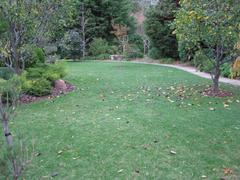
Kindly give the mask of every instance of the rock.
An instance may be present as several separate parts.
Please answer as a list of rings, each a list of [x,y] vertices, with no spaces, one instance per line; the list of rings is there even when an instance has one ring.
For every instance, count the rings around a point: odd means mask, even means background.
[[[55,83],[55,88],[62,91],[66,91],[67,90],[67,86],[64,80],[58,79],[60,80],[56,80]]]
[[[123,60],[124,57],[121,55],[111,55],[110,58],[112,60],[120,61]]]

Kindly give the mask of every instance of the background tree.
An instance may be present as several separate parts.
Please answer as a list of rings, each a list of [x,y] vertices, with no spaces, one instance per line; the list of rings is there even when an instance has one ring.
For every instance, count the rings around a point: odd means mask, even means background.
[[[80,0],[80,1],[78,9],[80,9],[83,2],[85,6],[86,11],[92,15],[92,23],[91,21],[92,26],[95,26],[95,30],[91,33],[94,33],[94,37],[97,38],[101,38],[106,39],[110,41],[113,40],[114,36],[111,32],[113,29],[112,24],[114,23],[128,26],[130,29],[130,31],[134,32],[134,22],[133,17],[130,16],[132,11],[132,4],[130,0],[121,0],[123,1],[113,0],[96,1],[88,0]],[[80,21],[80,20],[76,20],[76,23],[77,27]],[[79,19],[82,16],[78,16]]]
[[[46,0],[36,1],[32,1],[2,0],[0,3],[0,21],[4,23],[5,26],[4,31],[1,31],[1,54],[3,54],[4,64],[18,74],[25,68],[25,60],[22,56],[21,52],[27,43],[28,44],[38,45],[41,40],[44,36],[48,35],[52,29],[51,25],[56,19],[58,13],[62,13],[61,9],[69,1]]]
[[[162,0],[158,2],[157,6],[153,6],[148,10],[146,14],[145,27],[145,32],[150,39],[152,48],[152,52],[155,48],[155,58],[167,57],[176,58],[178,57],[178,52],[176,36],[172,34],[173,30],[171,28],[171,24],[174,20],[175,19],[175,15],[178,5],[175,0]]]
[[[225,0],[209,1],[201,0],[197,1],[191,0],[185,0],[181,2],[181,8],[177,14],[175,22],[176,31],[175,32],[180,44],[184,44],[184,49],[189,50],[195,48],[201,51],[206,57],[203,61],[207,60],[211,62],[212,66],[211,75],[212,73],[213,87],[213,92],[216,93],[219,91],[219,79],[221,71],[221,67],[224,63],[235,60],[239,53],[239,51],[235,47],[239,39],[240,29],[240,5],[238,0]]]

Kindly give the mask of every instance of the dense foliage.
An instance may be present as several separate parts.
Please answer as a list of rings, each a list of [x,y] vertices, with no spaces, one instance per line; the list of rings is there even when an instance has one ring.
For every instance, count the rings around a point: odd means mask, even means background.
[[[176,36],[172,33],[173,31],[171,28],[171,24],[173,21],[175,17],[175,13],[177,9],[177,5],[175,0],[162,0],[156,5],[158,6],[151,7],[146,14],[145,27],[145,31],[147,35],[150,39],[152,48],[149,55],[153,58],[156,59],[164,57],[178,58],[178,52]]]
[[[239,55],[239,51],[235,47],[239,39],[240,29],[239,25],[240,19],[240,5],[238,0],[227,0],[209,1],[201,0],[197,1],[191,0],[182,0],[181,3],[181,8],[178,12],[176,17],[175,24],[177,37],[181,48],[180,51],[190,51],[193,49],[200,50],[203,55],[207,57],[201,60],[201,64],[210,64],[206,61],[210,61],[212,65],[211,71],[214,84],[214,92],[219,90],[218,83],[221,72],[221,67],[224,63],[235,60],[238,55]]]
[[[61,41],[60,51],[63,57],[70,58],[68,57],[78,58],[87,56],[91,52],[88,52],[90,43],[93,39],[100,38],[107,40],[109,44],[113,44],[118,45],[116,42],[116,38],[112,32],[113,30],[113,24],[119,24],[124,25],[128,27],[128,33],[133,34],[135,30],[135,23],[134,19],[131,14],[133,8],[131,0],[106,0],[102,1],[82,0],[75,0],[73,3],[73,10],[74,14],[72,20],[72,24],[65,28],[65,34]]]

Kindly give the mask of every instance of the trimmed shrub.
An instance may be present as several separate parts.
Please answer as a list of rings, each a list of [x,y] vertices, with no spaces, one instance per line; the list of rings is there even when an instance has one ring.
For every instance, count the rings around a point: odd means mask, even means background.
[[[61,64],[51,65],[42,64],[39,66],[34,68],[30,68],[25,72],[21,75],[22,91],[25,93],[36,96],[42,96],[47,95],[51,93],[52,86],[54,83],[54,81],[62,78],[66,75],[65,68]]]
[[[44,78],[37,78],[39,79],[30,80],[30,84],[31,84],[29,88],[29,89],[26,90],[28,94],[36,96],[42,96],[49,95],[51,93],[52,85],[51,87],[51,82]]]
[[[91,56],[97,57],[101,55],[108,54],[108,55],[111,54],[112,50],[112,49],[111,45],[110,47],[107,41],[101,38],[95,38],[90,44],[90,46],[89,51]],[[108,57],[109,59],[109,56]]]
[[[64,66],[60,64],[57,64],[53,65],[49,65],[46,69],[46,70],[43,75],[43,77],[52,82],[54,82],[54,81],[62,78],[66,76],[66,71]]]
[[[26,78],[29,79],[34,79],[43,77],[51,82],[52,82],[59,79],[63,78],[66,74],[65,68],[61,64],[51,65],[50,65],[43,64],[38,67],[33,68],[29,68],[27,71]]]

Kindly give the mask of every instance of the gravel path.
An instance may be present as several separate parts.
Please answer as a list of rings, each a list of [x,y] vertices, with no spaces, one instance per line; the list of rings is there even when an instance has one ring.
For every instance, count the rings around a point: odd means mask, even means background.
[[[135,63],[150,64],[157,65],[161,66],[174,68],[182,70],[190,73],[207,79],[211,79],[211,75],[207,73],[203,72],[201,72],[198,70],[196,68],[182,65],[175,65],[163,64],[151,62],[143,62],[137,61],[133,61],[131,62]],[[222,77],[219,80],[220,82],[230,84],[236,86],[240,86],[240,80],[236,80]]]

